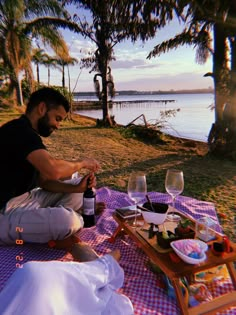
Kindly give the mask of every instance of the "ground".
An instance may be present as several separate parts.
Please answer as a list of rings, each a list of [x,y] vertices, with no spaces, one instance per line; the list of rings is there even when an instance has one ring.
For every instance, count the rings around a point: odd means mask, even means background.
[[[211,157],[208,153],[208,148],[206,143],[175,138],[167,138],[166,144],[158,145],[151,145],[137,139],[129,138],[124,137],[124,128],[96,128],[93,120],[73,115],[74,123],[66,122],[63,127],[55,133],[49,138],[45,140],[50,152],[57,158],[74,159],[86,157],[93,157],[100,161],[102,167],[97,176],[98,187],[104,186],[108,186],[117,190],[126,191],[129,174],[134,170],[141,170],[145,172],[147,177],[148,191],[156,191],[165,192],[164,182],[167,169],[173,167],[183,169],[185,182],[184,195],[207,201],[213,202],[219,215],[224,231],[232,240],[236,241],[236,207],[235,203],[236,197],[236,164],[232,161]]]
[[[95,120],[77,115],[72,115],[72,119],[64,122],[62,128],[57,131],[48,138],[44,139],[49,151],[56,157],[71,160],[86,157],[93,157],[100,161],[101,165],[101,169],[97,175],[97,187],[108,186],[111,188],[123,191],[127,191],[127,183],[130,173],[134,170],[141,170],[145,172],[147,177],[148,191],[154,191],[165,192],[164,182],[167,169],[173,167],[181,169],[184,173],[185,185],[183,194],[187,196],[193,197],[201,200],[210,201],[214,203],[225,233],[236,243],[236,163],[229,160],[214,158],[208,154],[208,148],[206,143],[175,138],[165,138],[166,144],[152,144],[146,143],[135,138],[129,138],[125,137],[126,131],[123,127],[113,128],[97,128]],[[4,122],[19,116],[19,114],[8,112],[0,110],[0,125]]]

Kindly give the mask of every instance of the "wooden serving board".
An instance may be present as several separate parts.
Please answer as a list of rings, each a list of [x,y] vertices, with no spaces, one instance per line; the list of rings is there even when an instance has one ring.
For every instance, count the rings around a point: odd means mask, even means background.
[[[136,230],[136,232],[141,236],[142,236],[149,245],[158,252],[161,253],[167,253],[173,250],[171,249],[173,248],[169,248],[165,249],[159,246],[157,242],[157,238],[155,234],[152,238],[149,238],[149,229],[150,225],[148,224],[143,225],[145,226],[139,227]]]
[[[141,227],[136,229],[137,233],[143,237],[149,244],[151,246],[158,252],[161,253],[167,253],[173,250],[171,249],[173,248],[164,248],[162,247],[158,244],[156,235],[155,235],[151,238],[149,238],[149,231],[150,225],[147,223],[145,223],[144,226]],[[173,233],[174,233],[178,223],[177,221],[170,221],[166,220],[164,223],[159,225],[158,227],[158,231],[161,232],[165,229],[166,231],[170,231]],[[187,217],[185,217],[181,214],[178,211],[178,215],[180,215],[181,219]]]

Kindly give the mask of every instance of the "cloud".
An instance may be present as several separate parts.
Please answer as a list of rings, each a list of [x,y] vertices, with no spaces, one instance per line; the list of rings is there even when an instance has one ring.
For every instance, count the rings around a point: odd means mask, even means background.
[[[83,39],[82,40],[78,39],[74,39],[69,46],[70,47],[70,53],[77,57],[78,58],[84,57],[90,53],[90,52],[94,52],[96,50],[96,46],[92,41]]]
[[[130,76],[125,78],[125,77],[121,80],[117,76],[117,80],[115,82],[115,86],[117,90],[126,90],[130,89],[147,91],[158,90],[165,90],[192,89],[205,88],[212,87],[212,80],[209,78],[205,78],[201,75],[196,73],[192,73],[188,72],[190,73],[186,73],[171,75],[173,74],[167,74],[163,76],[150,77],[149,75],[145,74],[141,77],[134,77]]]
[[[130,69],[135,68],[133,69],[140,68],[148,68],[146,69],[153,67],[153,65],[149,63],[149,64],[143,59],[133,59],[131,60],[120,60],[112,61],[111,64],[111,68],[114,69]],[[157,66],[159,65],[154,65]]]

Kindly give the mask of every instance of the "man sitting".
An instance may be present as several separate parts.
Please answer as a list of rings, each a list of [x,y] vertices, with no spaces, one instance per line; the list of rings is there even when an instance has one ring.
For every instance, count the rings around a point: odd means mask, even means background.
[[[19,118],[8,122],[0,128],[0,145],[1,149],[0,160],[0,244],[14,244],[16,239],[21,239],[26,242],[46,243],[50,240],[62,240],[77,232],[83,225],[83,219],[77,211],[81,208],[83,193],[87,187],[87,181],[89,187],[94,187],[96,183],[95,173],[100,167],[98,161],[90,158],[74,161],[67,161],[54,158],[47,150],[40,137],[48,137],[53,131],[58,129],[61,121],[65,119],[69,110],[69,103],[61,93],[51,88],[42,88],[32,94],[27,105],[25,114]],[[82,178],[64,180],[82,168],[88,169],[90,173]]]

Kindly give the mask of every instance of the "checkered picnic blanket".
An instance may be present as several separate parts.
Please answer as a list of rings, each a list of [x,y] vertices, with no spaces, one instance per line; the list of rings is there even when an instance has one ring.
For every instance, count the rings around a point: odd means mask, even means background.
[[[164,287],[163,276],[152,272],[149,267],[148,260],[146,256],[127,235],[118,236],[114,243],[110,243],[109,239],[115,231],[117,224],[112,217],[112,214],[116,208],[130,205],[131,202],[126,193],[112,190],[107,187],[104,187],[97,190],[97,201],[106,201],[107,207],[103,214],[97,218],[97,223],[95,227],[85,228],[78,232],[78,236],[84,241],[91,245],[99,254],[104,254],[113,249],[119,248],[121,252],[121,257],[120,264],[124,270],[125,274],[125,280],[121,292],[129,297],[134,305],[135,315],[180,315],[179,307],[174,299],[168,296]],[[58,260],[67,261],[73,258],[63,250],[51,249],[45,246],[33,245],[23,245],[21,248],[19,245],[12,247],[0,247],[0,290],[2,289],[6,281],[14,271],[16,267],[16,255],[23,253],[24,262],[32,260]],[[177,209],[196,219],[201,217],[207,215],[216,221],[217,225],[217,231],[221,231],[218,219],[216,215],[215,209],[212,203],[201,201],[183,196],[179,196],[176,205]],[[232,290],[233,286],[230,280],[219,280],[211,283],[209,287],[214,297]],[[154,202],[170,203],[170,197],[166,194],[154,192],[150,192],[149,197]],[[232,308],[228,310],[216,314],[232,315],[236,315],[236,308]]]

